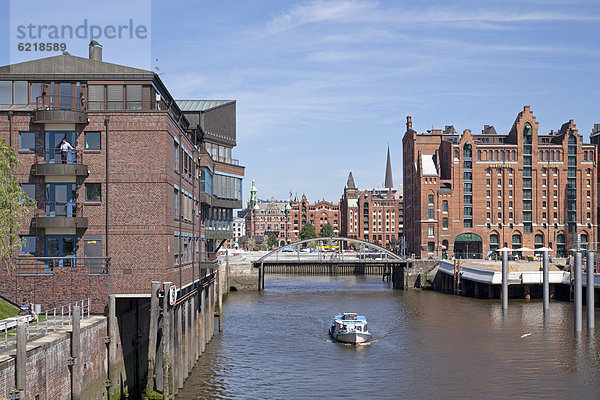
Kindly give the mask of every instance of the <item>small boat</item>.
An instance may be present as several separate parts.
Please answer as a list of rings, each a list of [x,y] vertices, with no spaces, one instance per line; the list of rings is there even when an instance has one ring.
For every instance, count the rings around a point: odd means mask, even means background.
[[[333,339],[345,343],[358,344],[367,342],[371,339],[371,335],[368,331],[368,328],[366,318],[355,313],[344,313],[339,315],[334,316],[329,332]]]

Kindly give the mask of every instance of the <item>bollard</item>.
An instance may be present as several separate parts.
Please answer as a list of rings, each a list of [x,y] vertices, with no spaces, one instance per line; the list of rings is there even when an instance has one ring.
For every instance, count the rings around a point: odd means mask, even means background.
[[[503,250],[502,255],[502,309],[507,311],[508,305],[508,252]]]
[[[588,330],[594,330],[595,314],[595,304],[594,293],[595,289],[594,282],[594,251],[587,251],[587,258],[586,275],[587,279],[586,288],[586,292],[587,322]]]
[[[574,328],[576,332],[580,332],[582,329],[582,279],[581,262],[582,256],[581,252],[577,251],[575,252],[574,271]]]
[[[26,390],[26,360],[27,362],[26,345],[27,341],[26,334],[26,322],[20,321],[17,324],[17,338],[16,361],[16,374],[15,378],[16,388],[20,394],[20,398],[27,399]]]
[[[547,250],[543,252],[543,310],[546,311],[549,309],[549,259],[548,252]]]
[[[72,312],[72,326],[71,349],[71,396],[72,400],[79,400],[81,397],[81,379],[80,356],[80,330],[81,308],[80,306],[74,306]]]

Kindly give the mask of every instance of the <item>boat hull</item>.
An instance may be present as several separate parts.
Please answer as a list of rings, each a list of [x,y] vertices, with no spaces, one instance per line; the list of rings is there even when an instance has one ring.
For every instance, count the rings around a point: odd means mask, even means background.
[[[370,341],[371,337],[371,333],[353,332],[334,332],[330,331],[332,338],[340,342],[354,344],[366,343],[366,342]]]

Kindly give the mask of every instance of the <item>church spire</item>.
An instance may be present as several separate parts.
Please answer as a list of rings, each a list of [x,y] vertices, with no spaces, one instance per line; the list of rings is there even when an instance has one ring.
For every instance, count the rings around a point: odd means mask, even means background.
[[[350,171],[347,182],[346,187],[348,189],[356,189],[356,186],[353,177],[352,172]]]
[[[391,162],[389,144],[388,145],[387,160],[385,178],[385,188],[393,188],[393,182],[391,166]]]

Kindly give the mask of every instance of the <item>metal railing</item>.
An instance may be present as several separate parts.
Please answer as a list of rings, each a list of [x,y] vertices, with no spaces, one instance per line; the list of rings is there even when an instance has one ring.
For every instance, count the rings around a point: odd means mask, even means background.
[[[63,152],[60,148],[54,148],[50,149],[43,149],[43,164],[64,164],[77,165],[82,164],[82,158],[83,152],[80,150],[72,149]],[[36,159],[36,163],[40,163],[41,160]]]
[[[36,98],[36,106],[35,111],[44,110],[57,110],[76,111],[85,112],[87,108],[85,101],[81,98],[76,97],[72,96],[58,95],[43,95]]]
[[[23,321],[28,322],[27,326],[26,335],[28,341],[35,338],[70,327],[72,322],[72,309],[75,305],[81,307],[81,320],[89,318],[91,314],[91,298],[85,299],[50,309],[38,314],[33,313],[16,317],[10,318],[0,321],[0,348],[8,348],[16,345],[16,328],[17,322]]]
[[[41,217],[64,217],[68,218],[79,217],[83,217],[83,203],[72,201],[70,202],[45,202],[41,203],[41,208],[37,210],[38,212],[36,216]]]
[[[58,268],[75,268],[82,267],[86,269],[89,275],[108,275],[110,271],[110,258],[104,257],[33,257],[21,256],[16,259],[15,268],[16,275],[42,275],[52,275]]]

